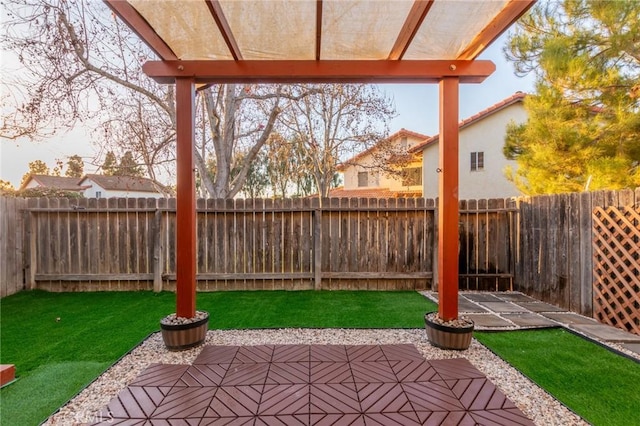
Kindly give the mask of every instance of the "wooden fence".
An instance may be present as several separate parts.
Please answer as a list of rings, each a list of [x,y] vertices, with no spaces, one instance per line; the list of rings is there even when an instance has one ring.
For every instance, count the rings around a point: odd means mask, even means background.
[[[197,226],[198,244],[197,274],[199,290],[270,289],[432,289],[437,279],[437,217],[435,200],[413,199],[322,199],[290,200],[198,200]],[[460,202],[460,288],[467,290],[517,290],[553,304],[615,324],[638,324],[640,313],[640,289],[631,279],[610,279],[615,270],[626,267],[627,275],[638,277],[638,236],[603,237],[607,227],[594,226],[594,212],[600,208],[635,209],[640,205],[640,189],[518,198],[514,200],[468,200]],[[0,198],[0,296],[5,296],[30,287],[59,291],[89,290],[174,289],[175,285],[175,199],[28,199]],[[607,266],[612,256],[603,256],[602,237],[618,250],[622,246],[632,253],[616,255],[623,260]],[[624,224],[630,233],[637,232],[640,226],[635,216]]]
[[[632,206],[640,203],[640,188],[635,191],[631,190],[590,192],[563,194],[550,196],[522,197],[518,199],[518,209],[520,217],[515,274],[515,289],[544,301],[593,318],[595,310],[599,309],[597,302],[594,306],[594,286],[598,279],[594,271],[594,260],[593,241],[599,236],[593,222],[593,210],[599,207],[616,206]],[[640,292],[637,287],[634,293],[629,294],[636,302],[640,301]],[[640,315],[640,311],[636,309],[636,315]]]
[[[197,276],[199,290],[250,289],[425,289],[433,287],[437,273],[437,214],[434,200],[393,198],[389,199],[322,199],[275,200],[198,200],[197,227],[198,242]],[[3,199],[16,211],[23,209],[20,219],[24,224],[23,252],[24,258],[14,260],[15,269],[23,271],[24,277],[3,294],[8,294],[23,288],[38,288],[56,291],[92,290],[173,289],[175,285],[175,200],[135,199],[43,199]],[[511,248],[517,219],[514,203],[503,200],[461,202],[461,218],[460,287],[466,289],[512,289],[515,256]]]

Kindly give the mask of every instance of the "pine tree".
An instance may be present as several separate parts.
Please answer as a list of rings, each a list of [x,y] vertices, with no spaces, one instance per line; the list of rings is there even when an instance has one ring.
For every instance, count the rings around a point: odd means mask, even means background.
[[[84,163],[82,159],[79,155],[70,156],[67,162],[67,167],[65,175],[69,177],[75,177],[79,178],[83,176],[84,172]]]
[[[123,176],[135,176],[139,177],[143,176],[142,168],[137,164],[135,160],[131,151],[127,151],[120,160],[119,164],[114,173],[114,175]]]
[[[538,4],[519,24],[506,49],[507,57],[514,62],[517,72],[523,74],[534,72],[537,79],[536,88],[537,94],[526,99],[525,104],[529,117],[528,122],[521,126],[513,125],[509,127],[504,150],[506,157],[518,160],[518,170],[509,174],[520,189],[529,194],[552,193],[640,186],[640,85],[638,81],[640,74],[640,1],[611,1],[565,0],[561,2],[547,2]]]
[[[112,151],[108,151],[105,157],[105,159],[101,167],[103,175],[114,175],[116,171],[117,167],[117,160],[115,155]]]
[[[35,161],[28,163],[28,171],[23,176],[21,180],[20,186],[24,185],[29,177],[32,175],[50,175],[50,170],[47,164],[41,160],[35,160]]]

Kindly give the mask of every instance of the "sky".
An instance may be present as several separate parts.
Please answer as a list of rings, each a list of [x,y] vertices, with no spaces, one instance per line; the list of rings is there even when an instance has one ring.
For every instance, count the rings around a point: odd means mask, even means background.
[[[85,159],[85,174],[96,171],[96,166],[87,162],[98,162],[97,157],[103,157],[100,147],[91,143],[90,129],[77,127],[65,133],[57,135],[41,142],[34,142],[27,139],[15,141],[0,138],[0,179],[11,182],[17,189],[22,177],[28,169],[28,163],[38,159],[47,163],[50,168],[54,168],[56,159],[61,159],[65,164],[68,157],[77,154]],[[467,118],[486,108],[495,104],[519,91],[532,93],[534,86],[533,75],[522,78],[515,76],[512,64],[505,59],[502,50],[506,37],[502,36],[480,55],[479,59],[493,60],[497,70],[481,84],[461,84],[460,89],[460,120]],[[438,84],[386,84],[379,87],[395,101],[397,115],[389,124],[389,130],[392,134],[402,128],[430,136],[438,133]],[[3,53],[2,62],[2,72],[6,72],[7,57]]]

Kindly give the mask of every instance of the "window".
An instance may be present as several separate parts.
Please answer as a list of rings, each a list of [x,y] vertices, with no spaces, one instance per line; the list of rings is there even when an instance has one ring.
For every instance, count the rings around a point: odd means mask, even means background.
[[[368,173],[366,172],[358,172],[358,187],[367,187],[368,185]]]
[[[408,168],[403,171],[403,175],[402,186],[417,186],[422,184],[422,167],[414,167],[412,168]]]
[[[102,195],[101,191],[96,191],[95,196],[97,198],[101,198],[102,196]]]
[[[472,152],[471,154],[470,165],[470,170],[473,171],[479,171],[484,169],[484,152]]]

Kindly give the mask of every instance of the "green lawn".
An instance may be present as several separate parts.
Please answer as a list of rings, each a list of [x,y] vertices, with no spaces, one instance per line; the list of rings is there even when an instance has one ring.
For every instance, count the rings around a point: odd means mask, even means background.
[[[5,425],[25,425],[38,424],[150,333],[158,330],[160,318],[174,310],[175,298],[174,293],[128,292],[90,293],[51,293],[35,291],[21,293],[1,299],[0,305],[0,362],[16,364],[19,380],[0,391],[0,424]],[[437,307],[415,292],[362,292],[350,291],[328,292],[301,291],[297,292],[266,291],[262,292],[234,292],[198,293],[197,309],[210,311],[210,329],[280,328],[287,327],[322,328],[423,328],[423,314]]]
[[[640,364],[614,353],[562,329],[491,333],[474,332],[477,339],[581,416],[594,425],[619,426],[640,425]]]

